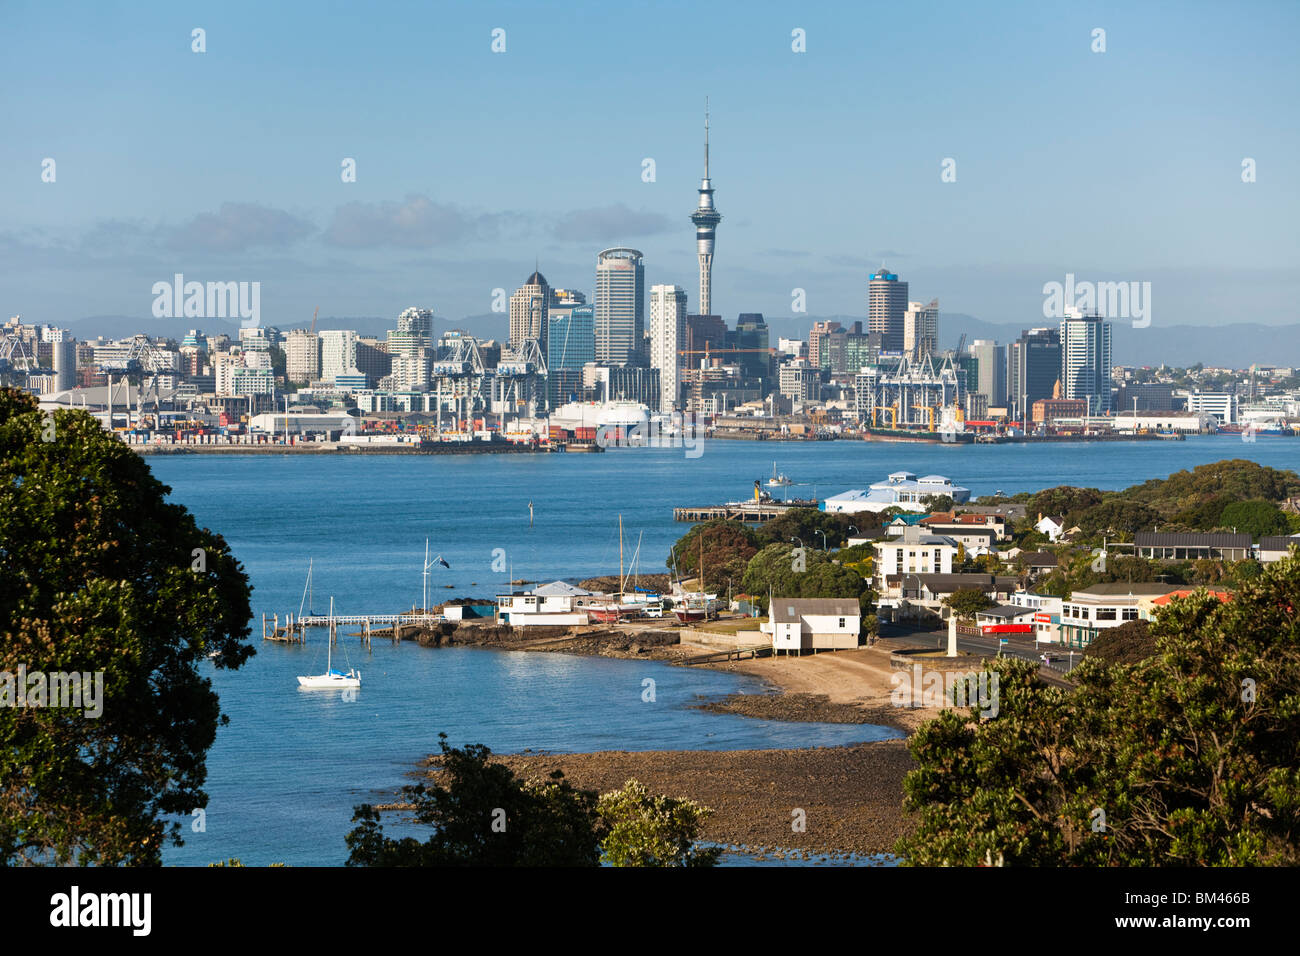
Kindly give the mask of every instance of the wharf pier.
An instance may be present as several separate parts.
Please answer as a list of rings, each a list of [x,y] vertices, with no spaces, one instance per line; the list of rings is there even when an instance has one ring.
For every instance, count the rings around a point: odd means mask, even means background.
[[[373,629],[387,630],[394,641],[400,641],[402,629],[409,626],[430,626],[442,623],[445,619],[443,615],[418,611],[394,614],[348,615],[303,615],[299,617],[289,614],[281,626],[278,613],[269,618],[263,613],[262,626],[262,640],[284,643],[305,643],[305,632],[308,627],[320,627],[329,628],[331,641],[336,640],[338,626],[351,626],[363,628],[359,635],[368,644]]]
[[[818,508],[821,502],[816,499],[791,499],[782,501],[775,500],[734,502],[713,506],[691,506],[677,507],[673,509],[675,521],[697,523],[717,519],[735,520],[744,523],[763,523],[774,519],[794,508]]]

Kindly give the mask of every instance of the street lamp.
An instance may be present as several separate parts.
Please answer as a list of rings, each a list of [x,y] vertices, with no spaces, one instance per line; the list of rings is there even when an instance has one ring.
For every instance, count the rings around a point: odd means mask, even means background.
[[[798,542],[799,546],[801,549],[804,547],[800,538],[796,536],[792,536],[791,541],[794,542]]]
[[[827,546],[826,535],[824,531],[818,530],[817,529],[816,533],[821,535],[823,540],[823,552],[828,550]]]

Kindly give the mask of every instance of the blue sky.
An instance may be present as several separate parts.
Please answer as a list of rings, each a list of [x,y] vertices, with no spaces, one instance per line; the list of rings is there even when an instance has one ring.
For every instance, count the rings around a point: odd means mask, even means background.
[[[1084,3],[835,5],[776,3],[30,3],[0,4],[0,57],[7,67],[0,107],[0,310],[54,324],[98,314],[150,315],[152,284],[182,271],[188,279],[261,281],[263,322],[287,324],[321,314],[394,316],[408,304],[432,307],[441,320],[490,311],[493,288],[515,289],[538,259],[550,283],[590,291],[599,249],[628,244],[646,253],[647,283],[676,282],[698,297],[691,223],[701,169],[703,97],[711,97],[715,196],[721,214],[714,271],[715,312],[790,315],[792,288],[806,289],[808,314],[865,314],[866,275],[883,261],[910,283],[911,296],[993,322],[1042,323],[1043,284],[1072,272],[1081,279],[1151,281],[1153,325],[1297,322],[1300,276],[1297,3]],[[340,181],[343,158],[356,158],[357,182]],[[192,28],[205,29],[207,52],[191,53]],[[1257,182],[1241,182],[1242,158],[1256,160]],[[941,162],[955,159],[957,182],[941,183]],[[56,160],[56,182],[40,181],[44,158]],[[1093,28],[1105,29],[1106,52],[1091,52]],[[505,53],[491,52],[493,28],[505,29]],[[806,53],[791,51],[793,29],[806,31]],[[656,181],[641,180],[645,157],[656,161]]]

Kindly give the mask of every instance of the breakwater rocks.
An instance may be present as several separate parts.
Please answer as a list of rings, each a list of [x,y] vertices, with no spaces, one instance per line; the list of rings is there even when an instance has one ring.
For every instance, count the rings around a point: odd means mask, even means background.
[[[487,622],[455,622],[447,621],[431,627],[414,627],[404,631],[403,639],[413,639],[425,647],[456,646],[476,646],[515,650],[544,651],[626,658],[647,657],[673,659],[680,655],[678,634],[674,631],[631,631],[614,628],[542,626],[519,628]]]

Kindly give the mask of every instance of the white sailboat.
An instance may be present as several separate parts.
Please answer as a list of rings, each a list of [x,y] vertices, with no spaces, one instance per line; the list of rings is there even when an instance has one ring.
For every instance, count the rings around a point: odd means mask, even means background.
[[[329,636],[327,640],[327,670],[323,675],[297,676],[300,687],[306,689],[357,688],[361,687],[361,674],[350,668],[346,674],[332,668],[332,647],[335,631],[333,608],[333,599],[331,596],[330,612]]]

